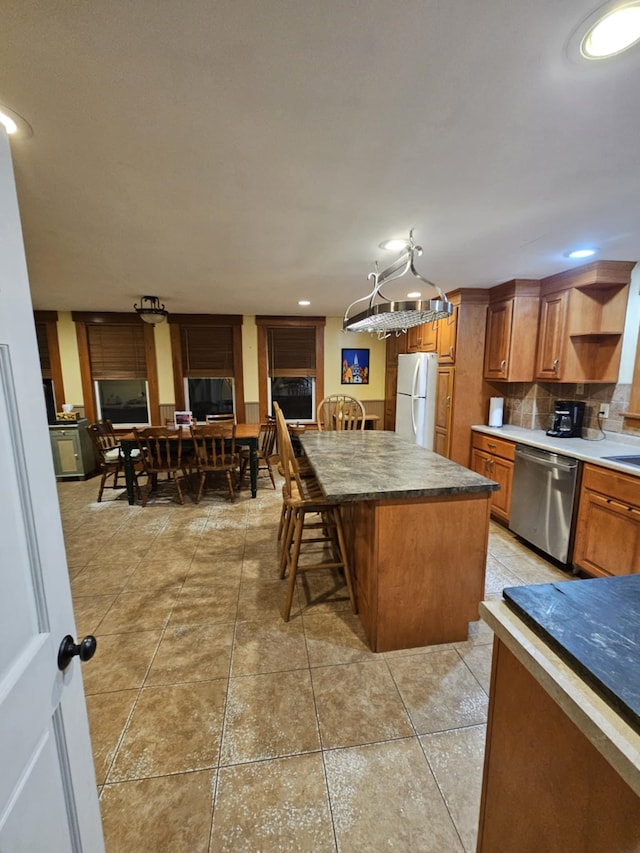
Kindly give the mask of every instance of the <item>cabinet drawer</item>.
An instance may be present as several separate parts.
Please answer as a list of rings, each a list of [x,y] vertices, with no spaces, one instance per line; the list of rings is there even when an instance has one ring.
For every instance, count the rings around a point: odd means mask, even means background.
[[[636,506],[640,506],[640,478],[627,475],[597,466],[585,463],[583,471],[583,488],[603,494],[608,497]]]
[[[513,442],[474,432],[473,437],[473,448],[513,461],[515,458],[515,443]]]

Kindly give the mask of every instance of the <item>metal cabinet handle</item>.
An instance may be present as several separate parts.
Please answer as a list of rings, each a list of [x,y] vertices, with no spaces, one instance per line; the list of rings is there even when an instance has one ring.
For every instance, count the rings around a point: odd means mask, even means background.
[[[559,358],[555,358],[553,361],[552,369],[554,373],[558,373],[559,367]]]
[[[500,369],[503,374],[506,370],[506,366],[507,364],[506,359],[502,359],[500,363]]]
[[[497,445],[496,444],[491,442],[487,442],[487,446],[492,449],[496,449]]]
[[[454,359],[454,348],[452,344],[449,348],[449,357],[452,359]]]

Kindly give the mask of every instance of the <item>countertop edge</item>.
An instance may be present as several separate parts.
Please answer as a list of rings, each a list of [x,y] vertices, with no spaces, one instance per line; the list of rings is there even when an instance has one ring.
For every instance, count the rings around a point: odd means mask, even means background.
[[[580,730],[634,791],[640,797],[640,735],[566,663],[500,599],[480,602],[480,613],[481,617]]]
[[[544,430],[532,430],[506,425],[500,428],[481,425],[472,425],[472,431],[488,435],[508,441],[547,450],[585,462],[640,478],[640,468],[601,458],[602,454],[607,455],[640,455],[640,440],[634,441],[635,436],[607,437],[602,440],[587,440],[578,438],[568,439],[555,439],[546,436]]]

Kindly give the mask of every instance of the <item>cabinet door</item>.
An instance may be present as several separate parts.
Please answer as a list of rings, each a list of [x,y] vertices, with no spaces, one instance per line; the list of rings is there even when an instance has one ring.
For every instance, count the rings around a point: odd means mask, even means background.
[[[504,380],[508,378],[508,364],[513,311],[513,300],[505,300],[488,305],[487,313],[487,327],[485,349],[484,376],[488,379],[500,379]]]
[[[439,367],[437,373],[436,396],[435,425],[435,452],[448,458],[450,446],[450,432],[453,402],[454,376],[454,367]]]
[[[476,448],[473,448],[471,458],[471,469],[475,472],[483,476],[491,478],[491,463],[492,457],[487,453]]]
[[[494,516],[506,522],[509,522],[512,490],[513,470],[514,466],[512,462],[498,457],[492,457],[491,462],[491,471],[489,477],[500,484],[500,489],[492,493],[491,511]]]
[[[399,354],[403,354],[407,352],[407,346],[408,342],[406,333],[402,333],[397,336],[393,331],[386,340],[386,363],[387,367],[397,367]],[[395,386],[394,388],[394,396],[395,394]]]
[[[57,477],[71,477],[80,475],[82,471],[81,457],[79,445],[79,437],[76,430],[64,431],[50,432],[55,472]]]
[[[561,380],[563,375],[562,352],[562,347],[565,334],[567,298],[569,293],[565,292],[545,296],[541,304],[536,366],[536,378],[547,380]]]
[[[397,362],[395,366],[387,366],[385,376],[385,397],[384,420],[384,430],[395,431],[396,405],[397,375],[398,371]]]
[[[437,343],[438,359],[440,364],[455,364],[457,323],[458,313],[458,306],[454,306],[454,311],[450,317],[439,320],[437,324]]]
[[[407,333],[408,352],[437,352],[437,336],[438,334],[437,323],[431,322],[410,328]]]
[[[584,489],[580,500],[573,561],[576,566],[593,575],[600,576],[622,575],[640,572],[640,510],[627,504]]]

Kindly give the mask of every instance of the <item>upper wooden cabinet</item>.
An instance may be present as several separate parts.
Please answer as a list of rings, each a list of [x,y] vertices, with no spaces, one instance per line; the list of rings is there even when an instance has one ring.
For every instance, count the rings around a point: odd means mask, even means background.
[[[453,308],[453,312],[450,317],[440,319],[437,323],[437,346],[438,360],[439,364],[455,364],[456,358],[456,347],[458,323],[459,303],[454,303]]]
[[[547,381],[570,382],[617,382],[630,277],[634,264],[627,262],[599,261],[544,279],[541,283],[541,302],[535,378]]]
[[[535,347],[538,317],[540,283],[533,280],[515,280],[493,287],[489,292],[489,303],[487,311],[486,339],[484,363],[484,377],[488,380],[516,381],[525,382],[533,380],[535,363]]]
[[[407,352],[437,352],[438,328],[438,321],[421,324],[408,329],[407,334]]]

